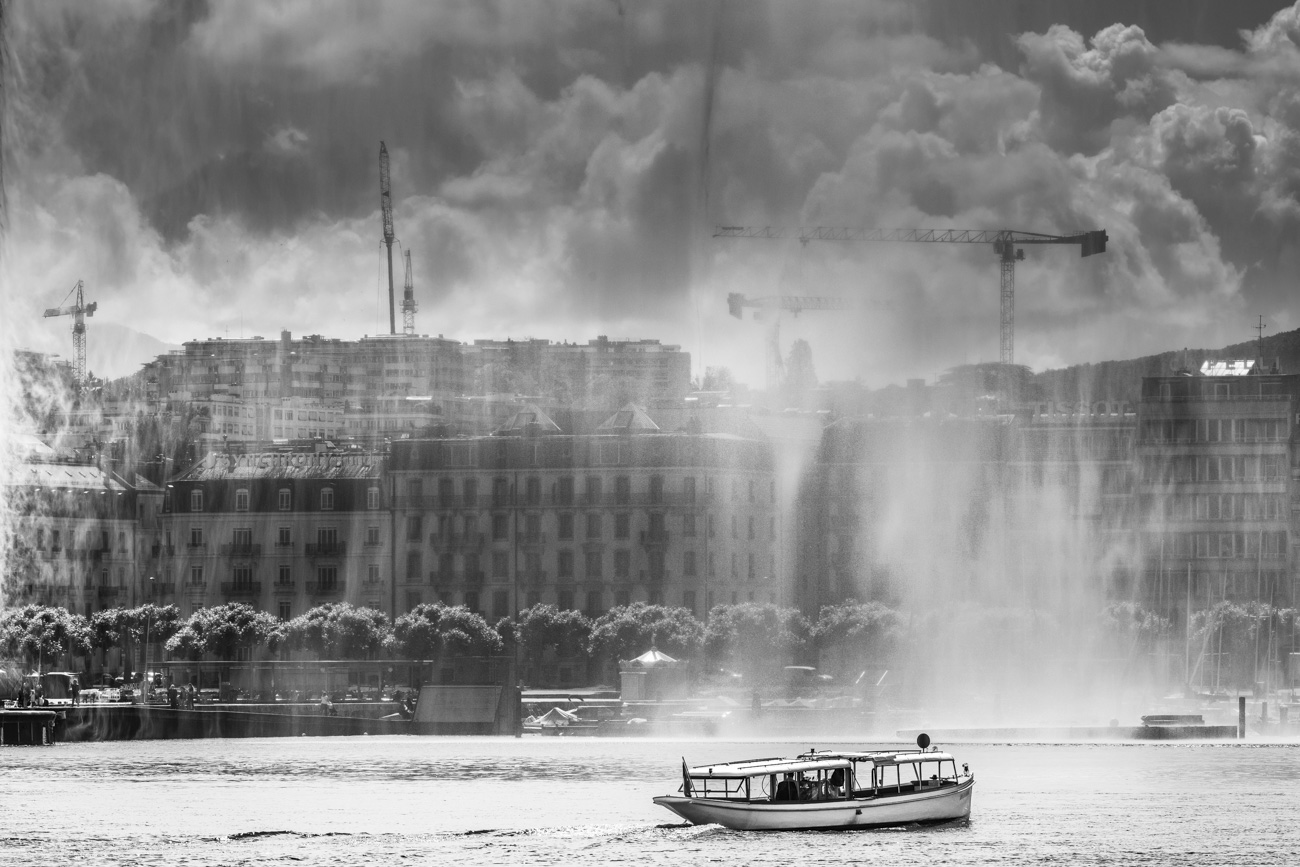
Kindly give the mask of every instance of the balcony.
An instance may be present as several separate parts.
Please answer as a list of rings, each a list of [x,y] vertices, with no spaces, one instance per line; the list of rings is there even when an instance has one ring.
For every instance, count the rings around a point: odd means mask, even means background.
[[[641,531],[640,536],[641,545],[648,548],[668,546],[669,540],[669,533],[665,530],[649,530],[647,531]]]
[[[294,543],[291,541],[286,542],[276,541],[273,546],[276,554],[292,554],[294,550]]]
[[[244,557],[260,557],[262,552],[262,546],[258,543],[231,543],[221,545],[220,552],[221,556]]]
[[[156,544],[151,547],[151,557],[167,556],[170,557],[175,555],[175,545],[166,545]]]
[[[206,579],[189,579],[182,584],[185,591],[196,593],[202,593],[206,591],[207,584]]]
[[[278,580],[272,584],[272,589],[275,594],[291,594],[296,593],[296,581],[292,579],[287,580]]]
[[[160,597],[171,596],[175,594],[176,586],[175,582],[170,581],[166,582],[150,581],[148,584],[150,597]]]
[[[101,602],[115,600],[121,594],[122,588],[106,586],[101,586],[97,588],[96,595]]]
[[[327,557],[334,556],[344,556],[347,552],[347,544],[345,540],[338,540],[330,542],[307,543],[305,546],[307,556]]]
[[[306,583],[306,589],[308,594],[314,596],[334,596],[343,595],[346,581],[342,580],[324,582],[318,581],[310,581]]]
[[[221,583],[221,591],[223,595],[238,597],[254,597],[260,595],[261,591],[261,582],[255,581],[228,581]]]
[[[207,543],[203,541],[192,541],[188,542],[185,547],[190,550],[196,550],[201,549],[206,551],[207,547]]]
[[[541,532],[521,532],[517,534],[517,541],[520,546],[544,546],[546,543],[546,534]]]

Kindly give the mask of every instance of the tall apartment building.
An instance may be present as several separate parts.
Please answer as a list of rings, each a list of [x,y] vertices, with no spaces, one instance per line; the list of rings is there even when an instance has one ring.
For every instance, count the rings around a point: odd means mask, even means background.
[[[393,442],[389,475],[395,495],[396,570],[402,609],[433,600],[465,605],[494,619],[540,602],[597,616],[611,607],[637,601],[684,606],[702,618],[713,605],[743,601],[782,602],[783,576],[777,574],[776,488],[771,451],[767,443],[725,435],[660,433],[645,414],[627,408],[596,435],[566,435],[539,410],[522,413],[497,436]]]
[[[146,548],[157,518],[163,492],[138,477],[127,480],[92,463],[31,456],[15,468],[3,490],[12,520],[5,566],[3,596],[7,605],[34,604],[57,605],[86,616],[104,608],[137,605],[146,601],[142,588],[154,551]]]
[[[391,612],[389,512],[384,501],[383,458],[378,454],[355,451],[240,454],[213,453],[169,482],[163,520],[166,550],[172,555],[163,567],[161,602],[176,602],[186,616],[195,609],[234,601],[246,602],[287,619],[325,602],[348,602]]]
[[[1296,484],[1295,432],[1300,406],[1300,376],[1262,372],[1253,361],[1238,362],[1205,362],[1197,373],[1143,378],[1138,415],[1136,517],[1142,540],[1142,597],[1176,624],[1184,624],[1186,614],[1224,601],[1259,600],[1284,607],[1299,603],[1293,517],[1300,505],[1300,489]]]

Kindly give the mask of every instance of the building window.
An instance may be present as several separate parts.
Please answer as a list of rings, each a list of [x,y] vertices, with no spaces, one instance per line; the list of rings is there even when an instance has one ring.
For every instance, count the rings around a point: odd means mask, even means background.
[[[682,606],[690,612],[693,617],[697,616],[696,605],[696,593],[692,590],[683,591],[683,601]]]
[[[586,515],[586,539],[599,539],[602,535],[602,522],[600,513],[593,512]]]
[[[277,532],[276,547],[288,547],[292,546],[292,528],[288,526],[279,526]]]
[[[411,542],[419,542],[422,538],[422,515],[409,515],[407,518],[407,540]]]
[[[376,526],[368,526],[365,532],[365,545],[368,547],[377,547],[381,544],[380,537],[380,528]]]
[[[631,486],[630,477],[626,476],[619,476],[615,478],[615,500],[616,504],[624,505],[630,503],[631,497]]]
[[[603,593],[600,591],[588,591],[586,595],[586,605],[585,614],[588,618],[593,619],[600,617],[603,613]]]
[[[371,585],[375,585],[379,584],[381,580],[380,573],[380,568],[378,564],[368,564],[367,583]]]
[[[492,554],[492,574],[494,578],[507,578],[509,570],[509,559],[508,552],[502,551],[494,551]]]
[[[574,501],[574,480],[572,476],[564,476],[558,479],[557,488],[557,502],[561,505],[572,505]]]
[[[565,590],[558,593],[558,608],[561,610],[574,610],[574,592]]]
[[[246,554],[252,551],[252,532],[251,528],[234,528],[232,532],[232,547],[235,553],[242,553]]]
[[[755,520],[753,515],[748,518],[748,538],[751,540],[755,539]]]
[[[477,479],[470,478],[463,481],[463,500],[465,508],[475,508],[477,505]]]
[[[118,532],[118,551],[122,553],[126,553],[127,549],[126,536],[125,532]]]
[[[408,581],[420,581],[422,574],[422,556],[420,551],[416,550],[408,551],[407,560],[406,576]]]
[[[587,505],[599,505],[601,500],[602,490],[602,479],[598,476],[587,476],[585,482],[586,487],[585,496]]]
[[[626,539],[630,538],[630,514],[626,513],[617,513],[615,516],[615,532],[614,534],[616,539]]]
[[[408,498],[413,504],[418,502],[422,496],[422,480],[418,478],[412,478],[407,480],[407,494]]]
[[[615,578],[627,580],[630,576],[631,568],[631,562],[630,551],[626,550],[616,550],[614,553],[614,572]]]
[[[317,569],[317,575],[318,591],[323,592],[332,591],[338,588],[337,566],[319,566]]]
[[[658,504],[662,502],[663,498],[663,477],[658,475],[652,475],[649,481],[649,500],[651,504]]]
[[[498,619],[509,616],[509,600],[508,592],[504,590],[498,590],[493,592],[493,615],[494,619]]]
[[[587,551],[585,555],[586,565],[586,577],[588,580],[599,579],[603,577],[603,558],[602,551]]]
[[[252,571],[251,567],[245,566],[238,566],[233,569],[233,584],[236,589],[245,590],[250,589],[252,585]]]
[[[627,607],[630,603],[630,594],[628,590],[616,590],[614,594],[615,604],[616,607]]]
[[[688,504],[696,502],[696,478],[692,476],[688,476],[683,479],[683,501]]]
[[[190,584],[196,586],[202,586],[204,583],[203,565],[192,565],[190,568]]]
[[[278,510],[283,511],[287,511],[291,510],[292,504],[292,500],[291,489],[287,488],[280,488],[278,491]]]
[[[293,582],[292,573],[292,568],[290,564],[280,564],[278,570],[277,583],[282,586],[292,586]]]
[[[492,517],[492,535],[494,540],[506,540],[508,537],[508,515],[500,514],[494,514]]]
[[[320,493],[320,509],[323,511],[334,510],[334,489],[331,487],[323,487]]]
[[[687,577],[696,577],[696,551],[685,551],[683,557],[683,574]]]
[[[507,478],[498,477],[493,479],[493,505],[498,506],[504,506],[509,505],[509,482]]]
[[[422,604],[422,592],[419,590],[408,590],[406,594],[406,607],[408,611]]]
[[[683,514],[683,536],[689,538],[694,538],[696,535],[696,516],[692,513]]]
[[[202,527],[191,527],[189,546],[197,548],[204,546],[204,535]]]
[[[235,496],[235,510],[238,512],[244,512],[249,511],[250,501],[250,497],[249,490],[245,488],[236,489]]]
[[[557,578],[564,579],[573,577],[574,560],[572,550],[564,549],[557,552]]]
[[[572,512],[563,512],[558,515],[558,539],[571,540],[574,534],[574,517]]]
[[[291,602],[286,600],[280,600],[277,605],[277,615],[279,620],[283,621],[287,621],[291,619],[291,611],[292,609]]]
[[[661,589],[657,588],[652,588],[648,594],[648,603],[651,605],[663,605],[663,594]]]
[[[440,509],[454,508],[456,503],[454,484],[454,480],[450,478],[441,478],[438,482],[438,501]]]
[[[539,477],[531,476],[525,480],[525,504],[535,506],[541,504],[541,481]]]
[[[379,488],[375,486],[367,487],[367,509],[372,510],[376,510],[380,508],[380,492]]]
[[[479,613],[479,592],[471,590],[464,593],[464,606],[474,613]]]
[[[190,512],[203,512],[203,491],[198,489],[194,489],[190,491]]]

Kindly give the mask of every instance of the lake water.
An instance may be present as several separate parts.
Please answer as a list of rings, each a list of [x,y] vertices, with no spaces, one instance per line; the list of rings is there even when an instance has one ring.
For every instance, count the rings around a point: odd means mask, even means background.
[[[865,744],[538,738],[424,738],[384,737],[127,742],[0,749],[0,864],[350,865],[355,864],[724,864],[937,864],[1292,865],[1300,863],[1300,745],[1292,743],[1177,743],[1039,745],[943,744],[976,773],[972,820],[959,825],[871,832],[751,834],[684,825],[649,799],[679,786],[681,757],[690,763],[793,754],[810,746],[863,748]]]

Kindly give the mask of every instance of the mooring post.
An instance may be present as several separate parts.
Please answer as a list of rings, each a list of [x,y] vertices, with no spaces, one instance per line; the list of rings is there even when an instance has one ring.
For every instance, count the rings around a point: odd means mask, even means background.
[[[1239,699],[1238,732],[1239,739],[1244,739],[1246,734],[1246,697],[1240,694]]]

